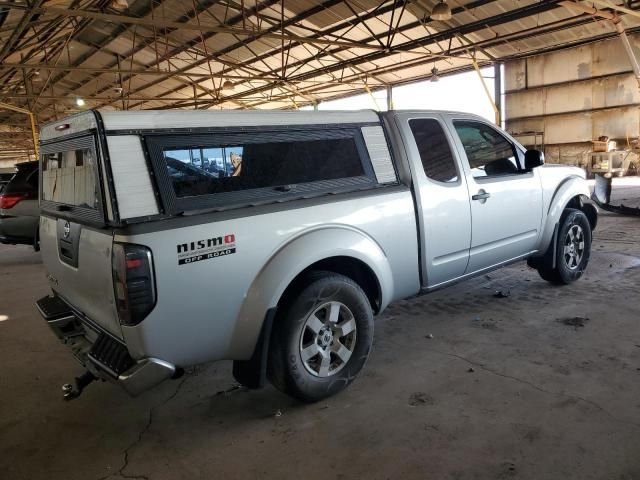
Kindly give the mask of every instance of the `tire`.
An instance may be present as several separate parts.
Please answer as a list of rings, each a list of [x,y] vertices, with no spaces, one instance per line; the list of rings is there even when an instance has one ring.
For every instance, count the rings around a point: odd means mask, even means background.
[[[279,310],[274,323],[268,363],[268,377],[272,384],[282,392],[305,402],[314,402],[336,394],[347,387],[355,378],[365,364],[371,348],[374,330],[371,304],[360,286],[348,277],[330,272],[313,272],[303,281],[298,293],[285,301]]]
[[[553,242],[550,246],[549,250],[538,267],[538,272],[544,280],[557,284],[569,284],[579,279],[586,268],[590,257],[592,234],[589,220],[581,210],[566,208],[561,217],[555,252],[556,264],[553,268]]]

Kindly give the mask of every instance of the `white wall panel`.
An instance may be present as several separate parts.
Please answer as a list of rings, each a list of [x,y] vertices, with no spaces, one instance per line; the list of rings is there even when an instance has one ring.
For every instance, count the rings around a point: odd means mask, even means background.
[[[575,158],[581,157],[577,152],[591,147],[591,141],[602,135],[615,139],[637,138],[640,134],[640,89],[631,69],[630,62],[618,38],[510,62],[505,65],[505,118],[508,132],[544,131],[545,145],[572,145],[571,149],[559,147],[552,158],[564,159],[565,152],[573,151]],[[630,41],[640,58],[640,35],[630,35]]]

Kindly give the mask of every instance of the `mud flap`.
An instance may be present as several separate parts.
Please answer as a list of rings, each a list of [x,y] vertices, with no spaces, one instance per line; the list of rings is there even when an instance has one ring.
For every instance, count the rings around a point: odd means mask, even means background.
[[[558,221],[555,225],[550,244],[546,251],[544,255],[540,256],[530,257],[526,260],[529,267],[536,269],[541,268],[544,264],[549,265],[554,269],[556,265],[556,254],[558,238],[559,225]]]
[[[244,386],[250,389],[258,389],[264,387],[266,381],[266,377],[268,358],[268,353],[272,328],[276,312],[276,308],[272,308],[268,310],[264,320],[260,335],[256,344],[253,355],[250,359],[241,361],[237,360],[233,362],[233,367],[232,372],[235,379]]]
[[[610,203],[611,192],[612,188],[612,178],[607,178],[599,174],[595,174],[595,182],[594,191],[592,196],[593,200],[601,206],[606,205]]]

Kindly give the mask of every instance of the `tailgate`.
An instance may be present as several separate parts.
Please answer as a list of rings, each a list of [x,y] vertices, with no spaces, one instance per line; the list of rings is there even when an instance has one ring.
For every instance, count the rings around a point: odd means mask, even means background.
[[[121,338],[122,334],[115,305],[112,275],[111,257],[113,238],[110,232],[99,230],[62,219],[58,219],[42,215],[40,222],[40,237],[42,256],[45,269],[51,288],[75,309],[102,328]]]

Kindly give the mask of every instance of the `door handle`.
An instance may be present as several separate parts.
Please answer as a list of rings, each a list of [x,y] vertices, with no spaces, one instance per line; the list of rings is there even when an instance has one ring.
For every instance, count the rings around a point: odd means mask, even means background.
[[[472,196],[472,200],[476,200],[485,201],[490,197],[490,193],[486,192],[485,190],[481,189],[478,193]]]

